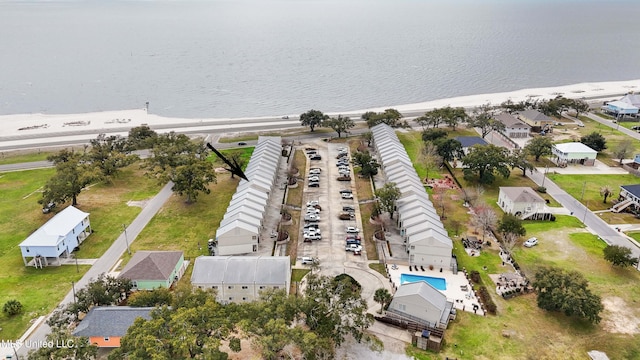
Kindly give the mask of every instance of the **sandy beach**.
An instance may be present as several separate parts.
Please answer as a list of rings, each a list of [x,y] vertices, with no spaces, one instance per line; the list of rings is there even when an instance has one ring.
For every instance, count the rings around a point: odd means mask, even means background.
[[[61,135],[82,137],[79,133],[91,132],[96,134],[102,132],[126,134],[130,128],[146,124],[160,132],[164,129],[178,131],[196,126],[203,131],[223,133],[231,125],[249,130],[257,124],[285,128],[299,125],[298,114],[289,114],[287,119],[283,119],[284,114],[270,116],[247,118],[170,118],[147,113],[145,109],[140,109],[73,114],[21,114],[0,116],[0,142],[5,144],[22,139]],[[587,100],[598,101],[616,99],[627,93],[640,90],[640,80],[587,83],[553,87],[526,89],[516,91],[456,97],[425,102],[343,112],[341,114],[355,116],[367,111],[380,111],[392,107],[404,113],[414,114],[449,105],[470,108],[489,103],[496,105],[510,99],[514,102],[530,99],[549,99],[561,95],[568,98],[583,98]]]

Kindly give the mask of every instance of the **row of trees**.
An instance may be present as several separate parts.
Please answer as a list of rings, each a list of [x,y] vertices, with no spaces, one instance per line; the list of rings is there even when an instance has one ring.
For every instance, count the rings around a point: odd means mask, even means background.
[[[185,195],[188,203],[195,201],[199,193],[209,193],[208,185],[216,180],[213,163],[207,160],[208,151],[202,140],[196,142],[183,134],[170,133],[159,135],[146,126],[131,129],[128,137],[100,135],[81,151],[65,149],[46,158],[54,164],[56,172],[46,183],[39,203],[44,204],[54,203],[59,205],[70,200],[73,206],[78,204],[77,197],[86,186],[95,182],[111,183],[119,174],[121,169],[139,160],[138,156],[132,153],[135,149],[149,148],[151,154],[142,164],[147,176],[157,179],[159,183],[173,182],[172,191],[181,196]]]
[[[264,359],[275,359],[291,350],[302,353],[305,359],[333,359],[335,348],[344,342],[346,336],[353,336],[358,342],[363,339],[365,329],[372,324],[373,318],[367,314],[367,302],[362,298],[360,285],[346,274],[334,278],[309,273],[304,294],[300,296],[287,296],[285,291],[272,289],[263,291],[258,301],[237,304],[233,303],[223,305],[215,301],[215,292],[195,289],[188,285],[180,286],[173,292],[163,289],[137,293],[128,300],[130,306],[158,306],[152,311],[150,320],[137,319],[121,340],[121,347],[109,354],[109,359],[185,359],[190,358],[227,359],[229,355],[220,349],[223,342],[236,352],[241,351],[241,339],[251,340],[253,348],[258,349]],[[54,314],[49,321],[52,331],[47,340],[71,339],[81,346],[72,349],[60,348],[42,348],[29,354],[30,359],[72,358],[81,359],[94,359],[97,349],[85,339],[73,338],[69,332],[69,324],[76,321],[77,307],[70,306]],[[123,284],[113,284],[106,276],[96,282],[100,285],[90,285],[78,294],[92,294],[101,298],[92,289],[100,288],[109,293],[121,291]],[[103,301],[94,300],[95,305],[104,305]]]

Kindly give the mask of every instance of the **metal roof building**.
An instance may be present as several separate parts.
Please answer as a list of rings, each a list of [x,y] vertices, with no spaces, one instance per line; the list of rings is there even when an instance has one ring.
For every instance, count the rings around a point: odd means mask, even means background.
[[[235,255],[256,252],[260,241],[260,232],[262,228],[264,216],[268,206],[271,192],[277,181],[277,173],[282,155],[281,137],[268,137],[260,136],[251,158],[244,172],[249,181],[241,180],[228,206],[227,211],[216,232],[216,255]]]
[[[258,299],[261,291],[268,289],[282,289],[289,293],[291,273],[290,256],[201,256],[196,258],[191,278],[192,286],[204,289],[214,289],[217,293],[216,299],[223,303],[252,301]]]
[[[371,128],[373,136],[373,143],[381,163],[381,168],[387,181],[395,183],[399,188],[401,195],[396,203],[397,219],[397,224],[405,240],[410,264],[449,268],[452,263],[452,241],[448,236],[437,213],[430,200],[422,182],[415,170],[411,161],[392,128],[385,124],[380,124]]]

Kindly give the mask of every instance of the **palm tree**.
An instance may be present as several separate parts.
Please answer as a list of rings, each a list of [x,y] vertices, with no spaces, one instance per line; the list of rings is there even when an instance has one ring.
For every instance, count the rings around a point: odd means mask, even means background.
[[[380,288],[375,291],[374,296],[374,301],[381,303],[381,308],[380,312],[381,314],[384,309],[385,304],[389,304],[392,299],[392,296],[387,289],[383,288]]]
[[[613,195],[613,191],[609,185],[605,185],[601,187],[600,191],[600,195],[603,196],[603,203],[606,203],[608,197],[612,196]]]

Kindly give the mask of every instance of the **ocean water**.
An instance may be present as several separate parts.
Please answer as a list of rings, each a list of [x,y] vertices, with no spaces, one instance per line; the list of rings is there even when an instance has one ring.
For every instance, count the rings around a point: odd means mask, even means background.
[[[149,100],[151,113],[189,118],[297,114],[312,108],[332,112],[417,102],[457,96],[588,82],[640,79],[640,50],[636,20],[640,17],[640,1],[625,0],[275,0],[125,1],[0,1],[0,114],[31,113],[67,113],[140,108]]]

